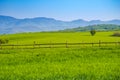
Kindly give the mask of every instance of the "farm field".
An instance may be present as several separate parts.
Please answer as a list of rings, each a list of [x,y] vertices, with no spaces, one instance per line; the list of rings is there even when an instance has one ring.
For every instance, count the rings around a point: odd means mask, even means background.
[[[31,49],[10,49],[0,50],[0,80],[120,80],[120,46],[110,46],[106,47],[91,47],[71,48],[49,48]],[[34,42],[34,41],[42,43],[49,43],[50,41],[55,42],[66,42],[64,41],[73,42],[83,42],[81,41],[88,42],[96,42],[100,40],[102,41],[109,42],[119,41],[120,37],[116,37],[110,36],[114,33],[112,32],[97,32],[96,36],[91,36],[89,32],[61,33],[50,32],[47,32],[43,33],[27,33],[15,34],[1,35],[2,38],[8,38],[9,40],[9,44],[13,44],[17,43],[24,44],[29,44]]]

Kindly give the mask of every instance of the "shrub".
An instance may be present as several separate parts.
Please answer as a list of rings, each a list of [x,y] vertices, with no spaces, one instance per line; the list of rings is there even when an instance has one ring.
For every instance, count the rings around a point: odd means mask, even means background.
[[[120,37],[120,33],[119,32],[115,32],[112,36],[116,36]]]
[[[0,44],[5,44],[9,42],[9,40],[7,39],[0,39]]]

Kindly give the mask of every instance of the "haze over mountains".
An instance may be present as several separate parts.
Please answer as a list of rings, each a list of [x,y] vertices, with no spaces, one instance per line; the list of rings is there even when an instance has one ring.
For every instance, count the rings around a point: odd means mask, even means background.
[[[86,21],[81,19],[70,21],[66,21],[56,20],[52,18],[40,17],[32,18],[18,19],[13,17],[7,16],[5,16],[1,15],[0,18],[0,34],[9,33],[13,33],[28,32],[36,32],[45,31],[49,31],[62,30],[72,28],[82,27],[90,25],[101,24],[113,24],[120,25],[120,20],[116,20],[118,19],[114,20],[106,21],[96,20]]]

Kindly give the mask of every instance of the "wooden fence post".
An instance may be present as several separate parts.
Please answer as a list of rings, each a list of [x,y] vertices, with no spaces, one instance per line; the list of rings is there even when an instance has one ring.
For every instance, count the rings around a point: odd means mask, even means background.
[[[83,43],[81,43],[84,48],[84,41],[81,42]]]
[[[12,49],[14,49],[14,44],[12,44]]]
[[[66,48],[68,48],[68,42],[66,40]]]
[[[99,47],[101,47],[101,41],[99,39]]]
[[[118,40],[116,43],[116,47],[117,45],[118,47],[120,42]]]
[[[19,45],[18,47],[18,42],[17,40],[16,48],[18,49]]]
[[[92,46],[93,48],[94,44],[92,41]]]
[[[120,43],[118,40],[118,43],[117,41],[119,47]]]
[[[39,44],[39,49],[41,45],[40,46],[40,41]]]
[[[50,46],[48,47],[52,48],[52,42],[50,40]]]
[[[35,48],[35,44],[36,42],[34,40],[33,48]]]
[[[2,49],[2,46],[0,42],[0,49]]]

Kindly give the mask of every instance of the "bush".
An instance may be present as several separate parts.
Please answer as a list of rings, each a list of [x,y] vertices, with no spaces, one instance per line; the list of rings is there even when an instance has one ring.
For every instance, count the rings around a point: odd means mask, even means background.
[[[118,32],[115,33],[111,36],[116,36],[120,37],[120,33]]]
[[[9,42],[9,40],[7,39],[0,39],[0,44],[5,44]]]

